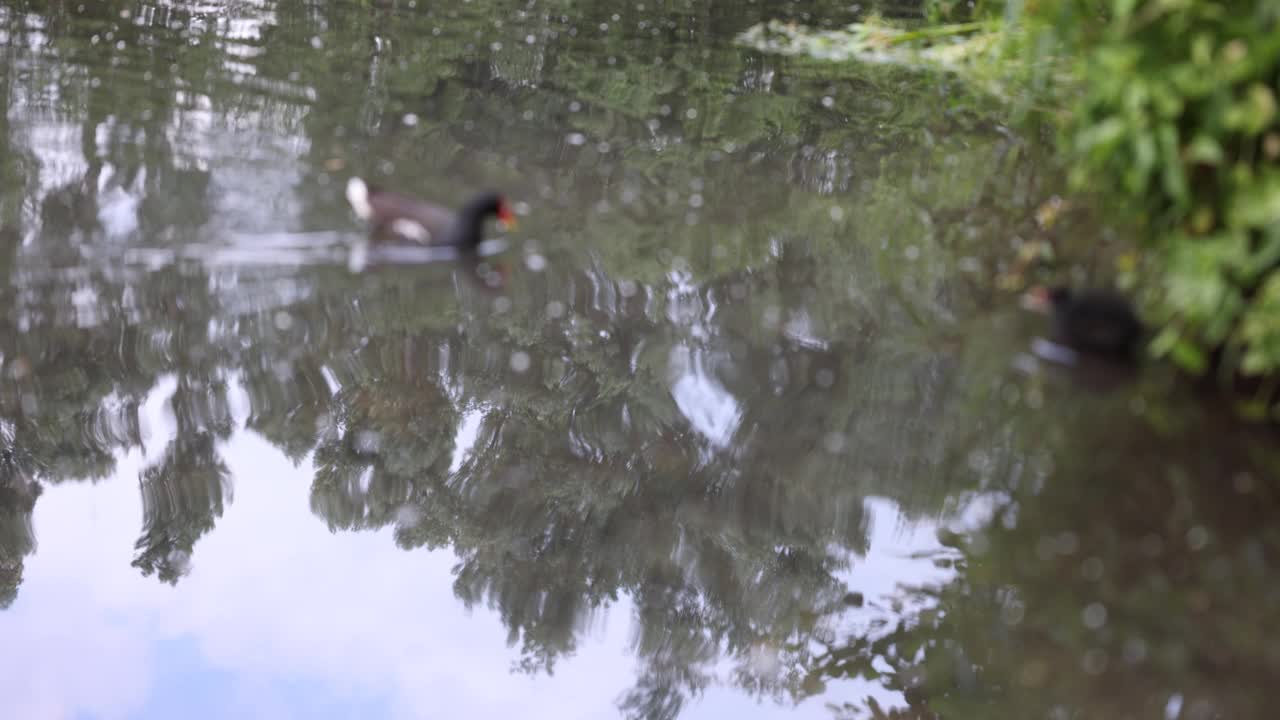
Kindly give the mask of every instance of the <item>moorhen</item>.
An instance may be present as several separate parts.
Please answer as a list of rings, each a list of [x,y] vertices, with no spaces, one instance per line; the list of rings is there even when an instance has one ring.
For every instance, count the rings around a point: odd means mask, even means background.
[[[353,176],[347,183],[346,196],[356,214],[370,224],[373,237],[380,239],[397,238],[424,245],[451,246],[463,251],[474,251],[481,244],[484,221],[494,215],[506,230],[515,227],[515,217],[505,199],[498,193],[489,191],[476,194],[456,213],[444,208],[407,196],[377,188]]]
[[[1050,288],[1039,287],[1033,289],[1025,296],[1024,303],[1028,308],[1051,314],[1057,340],[1076,350],[1118,359],[1132,358],[1145,329],[1128,300],[1118,293],[1103,289],[1073,289],[1062,285]]]

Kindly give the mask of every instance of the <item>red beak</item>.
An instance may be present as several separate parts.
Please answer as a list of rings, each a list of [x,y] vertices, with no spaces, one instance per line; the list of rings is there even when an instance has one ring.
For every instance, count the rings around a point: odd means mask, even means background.
[[[1048,313],[1051,307],[1050,294],[1048,288],[1041,286],[1037,286],[1027,291],[1022,297],[1021,304],[1025,309],[1037,312]]]
[[[517,225],[516,217],[512,212],[510,207],[505,200],[500,203],[498,211],[498,219],[505,229],[509,231],[516,229]]]

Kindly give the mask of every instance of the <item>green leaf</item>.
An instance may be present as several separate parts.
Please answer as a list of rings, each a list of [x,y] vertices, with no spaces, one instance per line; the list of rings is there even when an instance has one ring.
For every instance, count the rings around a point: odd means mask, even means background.
[[[1186,204],[1189,199],[1189,194],[1184,170],[1179,154],[1179,146],[1177,128],[1171,123],[1163,123],[1157,131],[1157,138],[1161,152],[1162,177],[1164,190],[1180,205]]]
[[[1150,133],[1142,132],[1133,137],[1133,161],[1125,176],[1126,188],[1135,193],[1143,193],[1146,189],[1147,181],[1156,164],[1157,156],[1157,147],[1155,138]]]
[[[1224,123],[1228,129],[1238,130],[1250,135],[1256,135],[1266,128],[1274,121],[1277,111],[1277,105],[1274,93],[1269,87],[1260,83],[1254,83],[1243,98],[1232,104],[1227,110],[1224,117]]]
[[[1156,357],[1162,357],[1169,354],[1180,340],[1180,328],[1172,325],[1168,325],[1161,329],[1159,333],[1152,339],[1148,346],[1148,350],[1150,354]]]
[[[1126,126],[1123,120],[1113,116],[1081,132],[1077,141],[1077,148],[1083,152],[1094,154],[1107,153],[1121,140],[1126,133]]]
[[[1231,214],[1228,219],[1232,226],[1261,228],[1280,221],[1280,173],[1272,171],[1242,189],[1235,195]]]
[[[1185,153],[1186,160],[1189,162],[1216,166],[1224,160],[1224,154],[1221,144],[1212,136],[1205,134],[1200,134],[1195,137],[1187,147]]]
[[[1273,224],[1264,229],[1262,236],[1242,265],[1241,273],[1246,282],[1253,282],[1265,274],[1275,272],[1280,266],[1280,224]],[[1255,304],[1260,301],[1255,300]]]
[[[1176,364],[1189,372],[1198,375],[1203,373],[1208,368],[1208,360],[1204,351],[1192,342],[1180,338],[1171,349],[1170,356]]]

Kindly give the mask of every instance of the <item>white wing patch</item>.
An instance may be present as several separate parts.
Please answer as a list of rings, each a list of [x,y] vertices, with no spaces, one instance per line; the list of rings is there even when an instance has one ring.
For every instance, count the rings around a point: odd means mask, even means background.
[[[362,219],[368,221],[372,215],[372,208],[368,199],[368,189],[365,183],[359,177],[353,177],[349,179],[346,190],[346,196],[355,213]]]
[[[423,243],[427,243],[431,237],[430,231],[422,224],[410,219],[398,218],[389,223],[388,228],[396,234],[408,239]]]
[[[1075,349],[1038,337],[1032,340],[1031,347],[1034,354],[1044,360],[1068,366],[1073,366],[1077,364],[1079,356]]]

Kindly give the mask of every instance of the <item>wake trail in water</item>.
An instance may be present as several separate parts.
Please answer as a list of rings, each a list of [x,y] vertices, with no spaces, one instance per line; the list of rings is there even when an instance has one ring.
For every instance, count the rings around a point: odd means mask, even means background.
[[[162,247],[104,245],[84,245],[80,250],[81,259],[88,263],[118,263],[128,266],[139,266],[151,270],[188,262],[209,267],[244,266],[293,266],[346,264],[352,272],[359,272],[369,265],[413,265],[457,261],[465,256],[455,247],[394,245],[377,247],[362,235],[333,231],[308,232],[234,233],[221,242],[191,242]],[[509,247],[503,239],[483,241],[478,249],[478,256],[489,257],[503,252]]]

